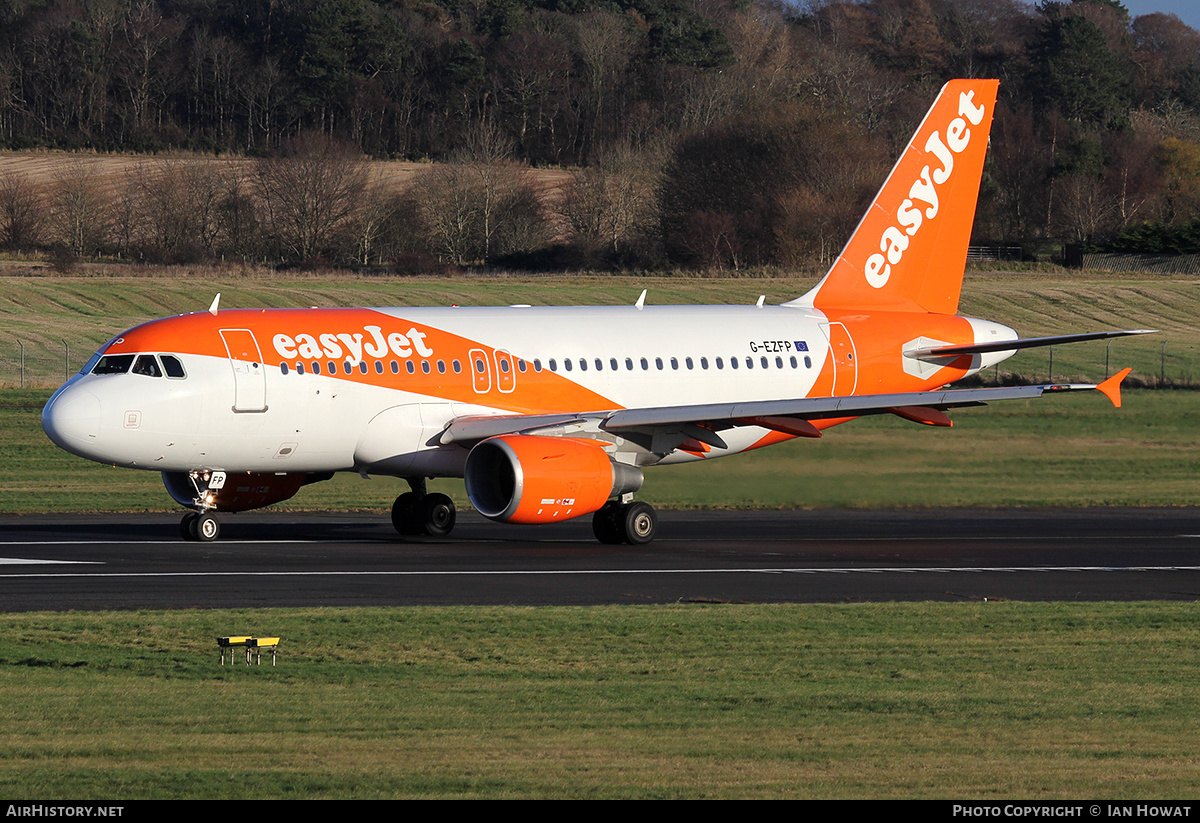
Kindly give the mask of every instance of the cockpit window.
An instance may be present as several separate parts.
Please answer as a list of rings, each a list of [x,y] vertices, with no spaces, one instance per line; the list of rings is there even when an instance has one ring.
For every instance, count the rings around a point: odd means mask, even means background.
[[[106,355],[100,358],[92,370],[92,374],[103,375],[123,374],[129,371],[130,367],[133,363],[135,355],[129,354],[121,355]]]
[[[186,375],[182,364],[178,358],[173,355],[165,354],[159,356],[168,378],[184,378]]]
[[[153,377],[162,377],[162,372],[154,355],[142,354],[144,355],[138,355],[133,367],[133,373]]]
[[[79,374],[82,375],[90,374],[95,366],[102,356],[102,353],[99,351],[94,353],[84,366],[80,369]]]

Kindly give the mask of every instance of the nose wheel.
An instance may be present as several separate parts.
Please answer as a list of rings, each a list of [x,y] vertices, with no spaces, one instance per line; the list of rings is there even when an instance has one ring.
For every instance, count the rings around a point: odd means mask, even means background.
[[[204,542],[212,542],[218,538],[220,530],[220,523],[212,513],[187,512],[180,521],[180,534],[184,540]]]

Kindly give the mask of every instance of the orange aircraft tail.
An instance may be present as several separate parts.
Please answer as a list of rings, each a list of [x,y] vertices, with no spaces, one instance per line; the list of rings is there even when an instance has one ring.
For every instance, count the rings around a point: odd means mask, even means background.
[[[815,289],[797,301],[823,308],[919,311],[951,315],[956,313],[999,81],[960,79],[946,84],[835,263]]]

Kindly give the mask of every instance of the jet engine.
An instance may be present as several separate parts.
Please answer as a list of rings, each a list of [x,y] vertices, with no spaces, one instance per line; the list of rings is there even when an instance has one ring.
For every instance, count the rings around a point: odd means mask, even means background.
[[[172,498],[185,507],[193,508],[202,502],[207,509],[228,512],[237,512],[264,507],[293,497],[301,487],[310,483],[330,478],[331,474],[285,473],[230,473],[220,488],[213,489],[208,486],[208,472],[194,472],[195,478],[190,474],[182,472],[162,472],[164,484]]]
[[[612,497],[635,491],[641,487],[644,477],[638,468],[613,461],[605,451],[603,443],[588,439],[527,435],[504,435],[482,441],[473,448],[467,458],[465,470],[466,489],[472,505],[485,517],[497,521],[530,524],[543,524],[577,517],[597,511]]]

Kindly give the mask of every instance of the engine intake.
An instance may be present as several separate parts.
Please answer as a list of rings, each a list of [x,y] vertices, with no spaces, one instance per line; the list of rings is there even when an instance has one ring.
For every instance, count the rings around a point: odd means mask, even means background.
[[[613,461],[598,441],[588,439],[526,435],[504,435],[482,441],[473,448],[467,458],[465,470],[466,491],[472,504],[484,517],[497,521],[530,524],[550,523],[589,514],[601,508],[609,498],[638,490],[644,481],[640,469]]]

